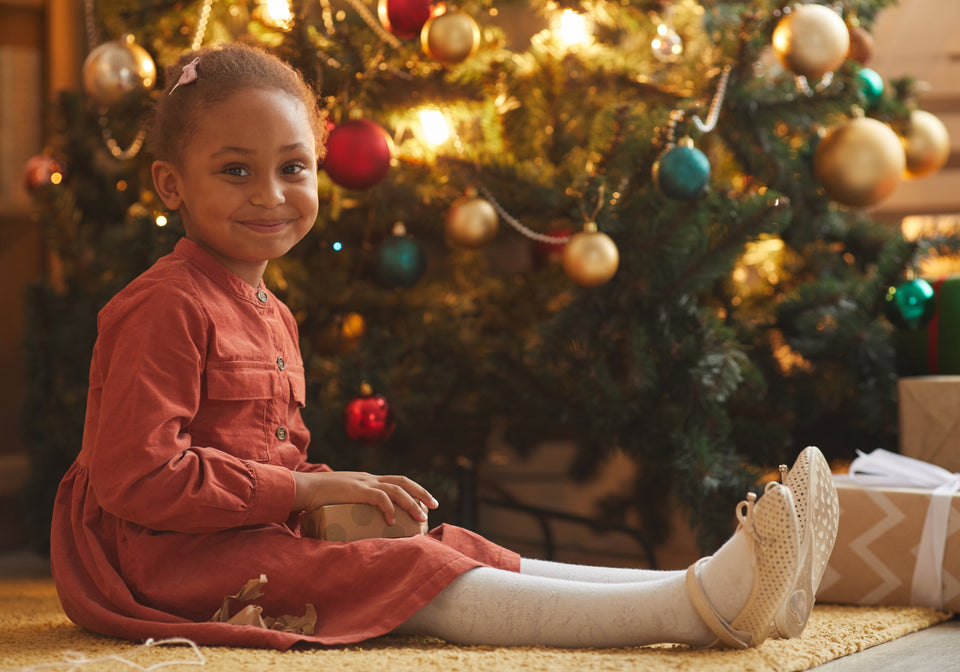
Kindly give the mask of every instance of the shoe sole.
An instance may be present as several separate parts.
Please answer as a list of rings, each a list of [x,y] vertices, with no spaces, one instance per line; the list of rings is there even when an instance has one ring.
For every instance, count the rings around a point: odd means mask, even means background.
[[[815,596],[835,542],[839,512],[837,495],[829,467],[821,452],[816,447],[807,447],[800,455],[794,468],[800,471],[801,483],[791,488],[798,514],[802,518],[800,550],[800,567],[796,582],[782,609],[777,614],[774,625],[777,632],[783,638],[799,637],[805,628],[815,601]],[[802,477],[806,471],[806,488],[803,488]]]

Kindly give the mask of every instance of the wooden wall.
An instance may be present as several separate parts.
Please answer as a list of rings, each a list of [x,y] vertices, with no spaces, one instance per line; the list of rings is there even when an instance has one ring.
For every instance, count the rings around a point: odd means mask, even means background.
[[[945,168],[930,177],[902,182],[891,196],[875,209],[877,216],[895,223],[909,215],[955,215],[960,213],[960,3],[955,0],[900,0],[898,5],[884,10],[874,28],[875,50],[873,59],[866,64],[885,78],[912,76],[922,83],[924,91],[919,98],[919,107],[936,115],[945,123],[951,138],[952,152]]]

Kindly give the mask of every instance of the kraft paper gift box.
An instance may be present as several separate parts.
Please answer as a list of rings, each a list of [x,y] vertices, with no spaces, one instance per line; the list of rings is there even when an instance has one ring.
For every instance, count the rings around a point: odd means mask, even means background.
[[[396,524],[388,525],[380,508],[367,504],[356,503],[324,506],[319,509],[302,515],[300,521],[302,535],[330,541],[352,541],[370,538],[399,538],[427,533],[428,523],[414,520],[410,514],[400,509],[396,510]]]
[[[817,594],[817,601],[844,604],[936,607],[960,612],[960,476],[930,464],[883,450],[876,450],[853,461],[850,476],[835,476],[839,499],[840,517],[836,543]]]
[[[960,472],[960,376],[921,376],[923,377],[902,378],[898,381],[900,454],[929,462],[952,472]]]

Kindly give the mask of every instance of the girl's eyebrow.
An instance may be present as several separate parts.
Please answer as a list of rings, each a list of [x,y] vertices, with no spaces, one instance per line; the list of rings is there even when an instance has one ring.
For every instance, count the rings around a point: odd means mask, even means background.
[[[224,146],[212,154],[210,158],[216,158],[223,155],[234,154],[250,155],[256,153],[255,149],[238,146]],[[304,149],[308,146],[304,143],[299,142],[288,145],[279,148],[281,153],[283,153]]]
[[[254,154],[254,149],[236,146],[225,146],[211,154],[211,158],[215,158],[229,154],[243,154],[245,155]]]

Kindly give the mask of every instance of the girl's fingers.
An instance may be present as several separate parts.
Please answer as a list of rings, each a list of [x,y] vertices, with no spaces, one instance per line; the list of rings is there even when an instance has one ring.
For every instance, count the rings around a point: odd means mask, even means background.
[[[390,498],[395,504],[408,513],[416,520],[423,522],[427,520],[427,516],[419,500],[408,491],[401,486],[393,483],[382,483],[380,487]]]
[[[394,525],[396,521],[394,502],[390,494],[380,488],[370,488],[368,497],[365,502],[381,510],[388,525]]]
[[[399,487],[413,498],[422,502],[428,509],[436,509],[439,505],[437,501],[427,490],[417,483],[406,477],[402,476],[382,476],[381,481],[386,483],[390,483]]]

